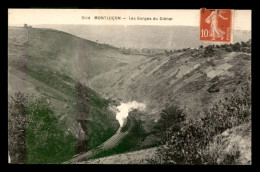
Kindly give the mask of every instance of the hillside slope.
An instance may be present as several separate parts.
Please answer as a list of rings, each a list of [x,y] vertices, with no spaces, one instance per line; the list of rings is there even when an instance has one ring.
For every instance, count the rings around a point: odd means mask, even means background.
[[[239,84],[246,81],[242,79],[246,79],[251,76],[250,70],[251,62],[251,55],[246,53],[238,52],[226,52],[219,49],[219,55],[214,57],[196,58],[191,56],[198,51],[204,51],[195,49],[179,52],[175,52],[168,56],[164,55],[156,56],[147,61],[137,66],[130,68],[124,67],[120,68],[116,68],[105,73],[94,77],[91,80],[91,88],[95,89],[98,92],[111,97],[121,99],[126,102],[135,100],[137,101],[146,103],[152,118],[157,119],[158,115],[151,115],[155,114],[163,108],[165,104],[171,100],[176,99],[182,104],[188,106],[192,113],[195,114],[199,109],[198,108],[214,102],[214,100],[221,99],[222,95],[231,91]],[[213,86],[218,87],[218,91],[212,92],[207,90]]]
[[[152,129],[153,122],[151,120],[155,122],[159,119],[161,110],[164,109],[165,105],[175,101],[186,111],[188,118],[197,119],[205,107],[209,108],[216,102],[224,98],[228,94],[233,92],[240,85],[242,85],[246,82],[251,82],[251,54],[242,52],[229,52],[219,48],[215,48],[215,55],[212,57],[196,57],[196,53],[203,55],[205,48],[200,49],[189,49],[185,51],[175,51],[170,54],[158,55],[153,57],[137,66],[116,68],[105,73],[92,78],[90,86],[99,93],[113,99],[117,99],[123,102],[136,101],[141,102],[146,104],[146,114],[139,117],[146,123],[145,127],[148,132]]]
[[[220,134],[215,136],[213,140],[204,151],[208,156],[212,158],[212,164],[223,164],[223,163],[231,165],[249,165],[252,163],[251,156],[251,123],[246,123],[227,130]],[[157,147],[146,149],[125,153],[104,157],[86,161],[79,162],[78,164],[151,164],[156,162],[160,164],[160,159],[157,154]]]
[[[8,95],[10,96],[19,91],[46,97],[54,105],[56,113],[63,114],[61,120],[66,126],[63,130],[70,130],[78,138],[80,147],[78,153],[98,146],[114,134],[119,129],[119,124],[111,107],[115,101],[125,103],[132,101],[137,101],[146,105],[146,112],[141,114],[138,119],[142,120],[147,136],[139,148],[149,147],[159,140],[150,133],[156,121],[160,118],[160,113],[166,104],[176,101],[186,111],[188,118],[197,119],[205,107],[210,107],[229,93],[233,93],[238,86],[251,81],[251,54],[247,52],[231,52],[224,49],[215,47],[213,56],[204,55],[206,48],[180,50],[149,56],[123,53],[116,48],[82,39],[64,32],[48,29],[8,27]],[[87,149],[83,144],[87,137],[88,143]]]
[[[96,67],[100,61],[110,62],[111,60],[106,61],[101,57],[103,53],[108,53],[100,51],[100,55],[96,55],[99,51],[95,50],[97,44],[76,37],[72,35],[54,30],[42,29],[28,29],[16,27],[8,27],[8,92],[9,98],[17,92],[21,92],[46,97],[51,102],[55,109],[56,114],[63,114],[59,121],[65,125],[64,130],[72,132],[77,137],[79,145],[75,148],[77,152],[86,151],[97,146],[105,141],[117,131],[119,124],[115,117],[115,112],[111,111],[109,107],[112,106],[109,100],[105,100],[93,90],[86,86],[85,82],[80,82],[84,72],[90,74],[90,77],[98,74],[102,70],[103,72],[110,69],[111,65],[107,63],[107,68]],[[113,54],[113,50],[108,50],[109,54]],[[84,77],[84,81],[87,82],[88,78]],[[121,62],[115,63],[116,59],[113,63],[115,65]],[[92,67],[86,67],[86,63]],[[94,52],[92,54],[85,52]],[[98,70],[92,70],[95,68]],[[87,143],[85,141],[87,137]]]

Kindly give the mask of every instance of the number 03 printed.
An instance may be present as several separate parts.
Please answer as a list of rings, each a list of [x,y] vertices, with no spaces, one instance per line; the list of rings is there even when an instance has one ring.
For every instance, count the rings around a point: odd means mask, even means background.
[[[232,20],[231,22],[232,16],[232,12],[231,10],[223,9],[201,9],[200,12],[200,40],[214,42],[225,42],[229,43],[231,42],[232,26],[231,27]]]

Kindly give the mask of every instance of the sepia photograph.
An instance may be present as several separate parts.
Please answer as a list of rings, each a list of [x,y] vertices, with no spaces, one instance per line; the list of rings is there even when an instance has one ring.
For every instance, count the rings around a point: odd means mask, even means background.
[[[251,116],[251,10],[221,9],[185,9],[181,10],[113,9],[21,9],[9,8],[8,13],[8,164],[148,164],[197,165],[252,165],[251,137],[252,133]]]

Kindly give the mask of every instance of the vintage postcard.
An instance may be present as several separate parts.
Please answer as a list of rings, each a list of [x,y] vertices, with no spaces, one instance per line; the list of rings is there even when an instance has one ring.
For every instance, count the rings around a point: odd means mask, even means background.
[[[208,165],[248,165],[252,163],[251,154],[251,10],[221,9],[211,9],[204,8],[189,10],[154,10],[140,9],[136,10],[110,9],[8,9],[8,163],[13,164],[158,164],[191,165],[197,164]]]

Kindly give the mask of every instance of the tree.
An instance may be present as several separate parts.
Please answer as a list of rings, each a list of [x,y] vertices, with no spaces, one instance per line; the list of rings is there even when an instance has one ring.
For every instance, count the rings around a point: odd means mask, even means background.
[[[56,163],[60,163],[72,157],[75,153],[75,138],[70,132],[66,132],[61,128],[64,128],[59,121],[59,117],[54,113],[53,108],[49,102],[43,98],[39,98],[32,96],[28,96],[21,93],[16,93],[14,97],[12,97],[9,104],[8,123],[8,142],[10,155],[11,159],[11,163]]]
[[[251,47],[251,39],[250,39],[246,42],[247,46],[247,47]]]
[[[238,42],[233,45],[232,46],[233,51],[241,51],[241,44]]]
[[[232,52],[232,48],[228,46],[224,49],[228,52]]]
[[[241,46],[243,47],[247,47],[247,44],[245,42],[241,41]]]
[[[182,126],[178,132],[174,132],[171,130],[168,131],[169,135],[164,147],[160,148],[159,149],[160,154],[162,155],[163,163],[170,164],[180,164],[178,165],[187,164],[191,165],[194,164],[200,164],[202,163],[202,159],[199,153],[200,150],[206,145],[204,141],[207,141],[206,135],[205,135],[203,130],[198,123],[191,121],[188,122],[184,124],[187,124]]]
[[[8,105],[8,151],[10,155],[11,159],[11,163],[25,163],[26,155],[26,96],[20,92],[15,94],[15,97],[11,97],[11,100]]]
[[[228,46],[228,44],[222,44],[219,46],[223,49],[226,49]]]
[[[161,133],[161,139],[163,146],[158,149],[159,154],[162,159],[162,163],[171,164],[199,164],[199,157],[196,157],[197,155],[196,147],[202,138],[202,132],[197,125],[192,125],[186,122],[186,115],[183,109],[179,108],[178,104],[174,104],[174,105],[166,107],[162,112],[156,128],[159,128]]]
[[[184,110],[179,108],[178,105],[174,104],[174,105],[166,107],[160,114],[160,118],[156,126],[155,125],[155,129],[159,130],[161,133],[161,137],[162,135],[163,140],[167,140],[169,135],[168,134],[169,131],[167,130],[171,130],[171,132],[177,132],[181,127],[182,123],[185,119],[186,117],[184,113],[183,114]]]
[[[204,53],[204,57],[212,57],[215,53],[214,49],[213,51],[213,46],[210,45],[206,47]]]

